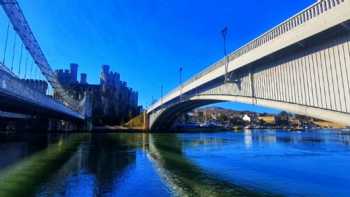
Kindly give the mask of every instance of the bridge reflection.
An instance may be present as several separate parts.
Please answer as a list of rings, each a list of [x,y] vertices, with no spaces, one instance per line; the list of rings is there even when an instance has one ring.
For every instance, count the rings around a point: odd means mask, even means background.
[[[113,134],[109,135],[76,134],[70,135],[54,135],[53,137],[44,135],[31,137],[15,136],[12,138],[5,139],[1,145],[5,147],[3,155],[12,155],[14,152],[14,158],[2,157],[0,165],[0,196],[34,196],[35,193],[39,196],[54,196],[63,192],[68,196],[75,196],[78,194],[82,196],[90,196],[101,195],[118,189],[115,184],[130,164],[135,163],[136,156],[134,149],[138,148],[136,143],[132,143],[135,138],[131,136]]]
[[[160,175],[175,193],[180,196],[271,196],[271,194],[256,192],[243,188],[232,183],[219,178],[204,171],[190,161],[183,153],[183,144],[178,139],[176,134],[151,134],[149,138],[149,154],[157,169]]]
[[[76,150],[80,143],[87,135],[74,135],[66,139],[60,138],[57,143],[48,146],[47,148],[37,152],[22,160],[0,171],[0,196],[26,196],[34,193],[39,186],[44,181],[50,176],[52,172],[60,168],[67,159],[71,157],[72,153]]]

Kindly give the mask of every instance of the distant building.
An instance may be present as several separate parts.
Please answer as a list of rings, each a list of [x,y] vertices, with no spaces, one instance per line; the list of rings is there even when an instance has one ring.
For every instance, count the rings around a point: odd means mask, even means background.
[[[258,120],[265,122],[263,123],[271,124],[275,124],[276,120],[275,122],[275,116],[271,115],[262,115],[258,117]]]
[[[93,98],[93,120],[95,125],[114,124],[119,124],[138,114],[142,108],[138,106],[138,93],[131,88],[127,87],[127,83],[120,80],[120,73],[110,71],[110,67],[107,65],[102,65],[100,76],[100,84],[88,84],[87,79],[87,74],[81,73],[79,83],[77,78],[78,70],[78,64],[70,64],[70,70],[65,70],[61,69],[56,71],[58,79],[63,86],[75,99],[79,100],[83,99],[85,93],[91,94]],[[55,98],[59,97],[56,93]]]
[[[243,119],[243,121],[247,122],[251,122],[251,118],[246,114],[245,114],[242,119]]]

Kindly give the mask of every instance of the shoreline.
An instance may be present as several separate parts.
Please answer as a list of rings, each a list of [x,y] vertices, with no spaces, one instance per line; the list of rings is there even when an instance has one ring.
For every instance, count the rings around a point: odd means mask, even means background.
[[[261,131],[268,130],[282,130],[285,132],[302,132],[322,130],[328,129],[330,130],[346,132],[350,132],[350,128],[322,128],[300,129],[296,129],[274,128],[245,128],[235,129],[213,128],[196,128],[176,130],[170,130],[166,132],[157,132],[149,131],[137,128],[97,128],[90,131],[82,130],[60,131],[39,131],[35,130],[15,131],[0,131],[0,135],[5,135],[28,134],[45,134],[49,133],[54,134],[63,134],[86,133],[96,134],[113,133],[206,133],[229,132],[241,132],[249,130],[263,130]]]

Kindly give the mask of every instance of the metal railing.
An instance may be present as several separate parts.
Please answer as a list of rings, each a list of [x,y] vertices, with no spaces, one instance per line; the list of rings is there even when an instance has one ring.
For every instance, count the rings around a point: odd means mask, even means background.
[[[229,60],[232,61],[257,48],[264,45],[291,30],[316,17],[346,1],[347,0],[320,0],[312,5],[283,22],[260,36],[243,46],[233,52],[229,56]],[[185,82],[180,86],[184,87],[189,84],[207,74],[218,68],[223,67],[225,62],[225,57],[208,67]],[[169,93],[163,98],[165,98],[170,95],[179,90],[179,86]]]

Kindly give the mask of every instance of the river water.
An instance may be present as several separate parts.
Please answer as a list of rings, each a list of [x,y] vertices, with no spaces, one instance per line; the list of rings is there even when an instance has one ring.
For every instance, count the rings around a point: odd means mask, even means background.
[[[337,130],[318,130],[299,132],[291,132],[272,130],[249,130],[238,132],[160,134],[18,134],[1,135],[0,144],[0,196],[58,196],[125,196],[129,197],[140,196],[341,196],[348,197],[350,193],[350,132]]]

